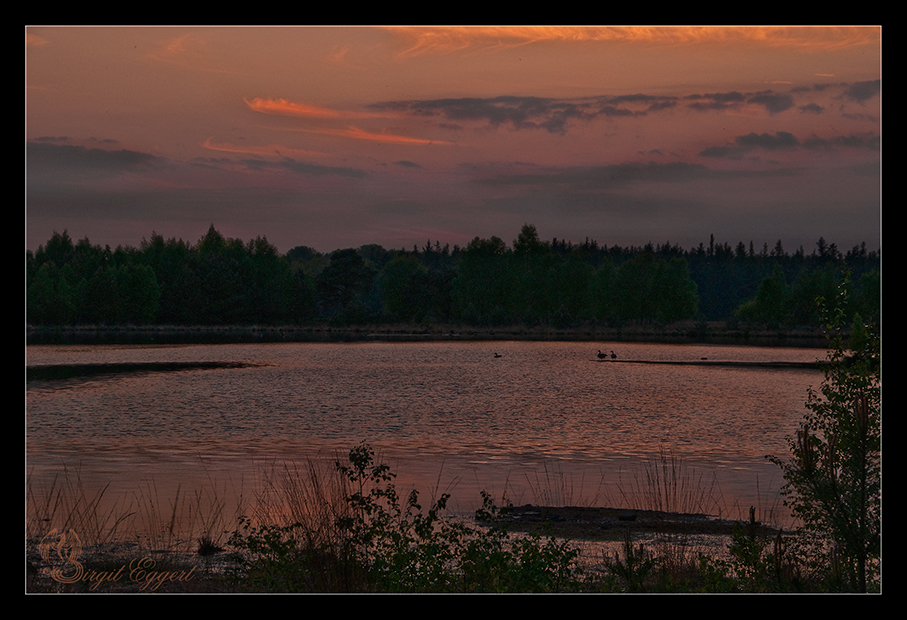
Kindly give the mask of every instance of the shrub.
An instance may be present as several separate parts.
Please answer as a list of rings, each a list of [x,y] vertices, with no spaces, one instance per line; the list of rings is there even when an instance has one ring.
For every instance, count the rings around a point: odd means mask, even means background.
[[[623,558],[616,554],[605,562],[607,568],[610,574],[609,585],[611,590],[624,590],[635,593],[646,591],[649,576],[657,566],[659,560],[649,552],[643,544],[634,546],[630,530],[627,529],[623,545]]]
[[[808,590],[808,586],[801,573],[798,557],[793,553],[795,538],[784,535],[780,529],[775,536],[760,534],[760,523],[755,520],[755,509],[751,508],[750,520],[746,525],[736,522],[728,549],[728,560],[700,555],[700,571],[704,585],[703,589],[710,592],[735,592],[758,593],[797,592]]]
[[[395,476],[387,465],[375,463],[374,452],[365,442],[350,451],[346,462],[335,462],[336,470],[348,485],[347,511],[338,517],[335,525],[343,534],[328,542],[315,542],[301,523],[255,526],[246,518],[240,520],[241,529],[234,532],[229,542],[239,553],[240,571],[234,576],[252,591],[317,591],[434,592],[559,592],[579,589],[581,571],[576,563],[579,551],[567,543],[535,536],[513,538],[501,525],[500,517],[507,510],[498,508],[487,493],[483,492],[483,507],[475,513],[482,527],[445,514],[449,494],[444,494],[424,510],[414,489],[402,499],[393,483]]]
[[[880,571],[881,499],[881,406],[880,339],[876,325],[854,324],[848,348],[844,346],[847,287],[846,280],[836,303],[826,304],[820,299],[824,321],[831,344],[824,381],[819,391],[810,390],[806,413],[795,436],[789,438],[790,461],[767,457],[782,468],[786,483],[783,489],[785,503],[802,523],[798,538],[799,552],[813,579],[821,581],[828,590],[865,592],[878,585],[874,582]]]

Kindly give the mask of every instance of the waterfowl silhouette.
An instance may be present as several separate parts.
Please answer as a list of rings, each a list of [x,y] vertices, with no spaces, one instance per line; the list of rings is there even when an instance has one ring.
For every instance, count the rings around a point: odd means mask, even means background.
[[[598,350],[598,352],[597,357],[600,359],[604,359],[608,356],[600,351],[602,350]]]
[[[496,358],[498,358],[502,357],[502,355],[497,353],[496,351],[494,354],[495,359]]]
[[[610,356],[612,360],[617,358],[617,356],[612,350],[610,354]]]

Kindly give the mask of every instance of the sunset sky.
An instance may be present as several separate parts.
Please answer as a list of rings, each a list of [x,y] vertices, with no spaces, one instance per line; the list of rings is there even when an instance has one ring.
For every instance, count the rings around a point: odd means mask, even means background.
[[[542,238],[627,246],[668,242],[688,248],[715,241],[812,249],[820,236],[845,251],[864,241],[873,250],[881,247],[881,28],[553,27],[26,27],[26,246],[34,250],[56,231],[97,244],[135,246],[155,232],[195,243],[212,223],[222,234],[247,240],[263,235],[282,252],[303,244],[324,252],[373,243],[395,250],[436,241],[464,246],[474,237],[498,236],[511,244],[524,223],[534,224]]]

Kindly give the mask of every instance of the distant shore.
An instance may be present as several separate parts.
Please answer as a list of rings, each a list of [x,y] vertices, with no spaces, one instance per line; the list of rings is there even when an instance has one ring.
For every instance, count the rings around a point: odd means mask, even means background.
[[[827,341],[819,331],[804,329],[754,329],[742,327],[730,328],[723,322],[684,322],[665,326],[642,326],[610,327],[594,325],[567,328],[514,326],[481,327],[451,324],[437,325],[385,325],[335,326],[324,324],[303,326],[295,325],[269,326],[252,325],[192,326],[159,325],[139,326],[128,325],[120,326],[86,325],[69,326],[26,326],[26,345],[123,344],[188,344],[296,342],[461,341],[502,341],[509,340],[546,341],[646,342],[668,344],[710,344],[752,346],[826,347]]]

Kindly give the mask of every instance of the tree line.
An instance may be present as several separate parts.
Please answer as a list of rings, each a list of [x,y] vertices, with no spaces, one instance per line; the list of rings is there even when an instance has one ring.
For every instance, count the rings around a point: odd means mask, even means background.
[[[300,245],[282,254],[262,236],[246,242],[224,236],[212,226],[195,244],[154,233],[135,247],[101,247],[84,238],[75,243],[66,232],[56,233],[35,252],[26,252],[26,314],[30,325],[104,324],[247,325],[307,324],[321,322],[343,325],[370,323],[463,323],[481,326],[522,324],[567,327],[588,324],[665,324],[682,320],[734,321],[771,326],[816,325],[815,298],[833,296],[845,273],[852,284],[850,312],[878,321],[881,294],[880,252],[867,250],[864,243],[845,253],[821,238],[809,255],[801,248],[789,255],[778,242],[772,249],[710,242],[688,250],[668,243],[638,247],[605,246],[588,239],[579,244],[557,239],[542,241],[535,227],[526,223],[510,246],[499,237],[475,238],[464,248],[428,241],[422,248],[391,250],[373,244],[325,253]]]

